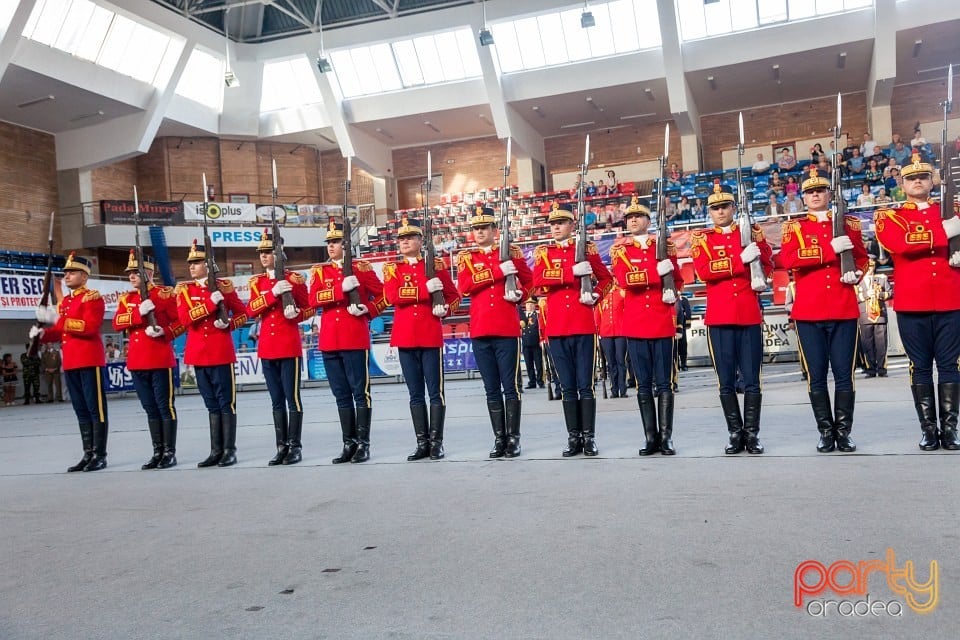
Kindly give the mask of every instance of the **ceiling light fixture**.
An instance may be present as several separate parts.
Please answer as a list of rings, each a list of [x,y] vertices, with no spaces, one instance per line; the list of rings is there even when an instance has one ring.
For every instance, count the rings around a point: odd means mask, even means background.
[[[392,140],[394,139],[392,135],[384,129],[378,126],[375,130],[378,134],[388,139]]]
[[[588,121],[586,122],[581,122],[577,123],[565,124],[560,126],[561,129],[568,129],[581,127],[585,126],[594,125],[596,121]]]
[[[847,53],[845,52],[840,52],[838,55],[837,64],[837,68],[841,69],[845,68]]]
[[[438,128],[429,121],[425,121],[423,124],[432,130],[437,133],[440,133],[440,129]]]
[[[321,11],[317,11],[317,15],[320,45],[319,55],[316,62],[318,70],[321,74],[332,72],[333,68],[329,60],[325,55],[323,35],[323,30],[321,18]]]
[[[649,100],[653,101],[656,99],[655,98],[653,94],[652,89],[648,88],[644,88],[644,92]]]
[[[713,76],[708,76],[706,81],[710,84],[709,85],[712,90],[716,90],[717,87],[715,77]]]
[[[225,49],[226,68],[224,75],[224,83],[226,88],[234,88],[239,86],[240,84],[239,80],[234,72],[232,71],[230,63],[230,52],[228,30],[228,24],[229,6],[227,6],[223,16],[224,23]]]
[[[923,43],[923,39],[917,39],[914,43],[912,57],[916,58],[919,54]]]
[[[24,108],[32,106],[46,102],[46,101],[55,100],[55,96],[51,94],[50,95],[44,96],[18,104],[17,107],[20,108]]]
[[[104,115],[106,113],[102,110],[98,110],[95,112],[78,116],[71,119],[70,118],[70,122],[77,122],[93,118],[96,118]]]
[[[490,31],[487,26],[486,19],[486,11],[485,0],[482,3],[482,26],[478,33],[479,42],[481,46],[488,46],[494,44],[494,39]]]
[[[543,111],[541,107],[535,105],[530,108],[540,117],[545,119],[546,115]]]
[[[588,9],[588,5],[586,0],[585,0],[584,5],[584,9],[581,15],[581,27],[585,29],[587,28],[594,27],[596,23],[595,19],[592,13]]]
[[[620,120],[628,120],[641,118],[653,116],[657,115],[655,111],[650,113],[635,114],[620,116]]]

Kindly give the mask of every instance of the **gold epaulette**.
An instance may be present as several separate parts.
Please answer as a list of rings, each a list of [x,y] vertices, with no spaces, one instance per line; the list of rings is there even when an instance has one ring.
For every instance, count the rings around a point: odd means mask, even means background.
[[[365,260],[354,260],[353,263],[354,269],[359,272],[364,272],[371,271],[373,268],[369,262]]]
[[[611,245],[609,253],[611,260],[615,259],[617,257],[626,253],[626,247],[625,243],[620,243],[619,241]]]
[[[853,231],[862,231],[862,223],[859,217],[855,216],[847,215],[845,218],[845,225],[850,227]]]
[[[667,242],[667,256],[677,256],[678,253],[676,245],[673,241],[668,239]]]
[[[395,278],[398,262],[388,262],[384,264],[383,271],[384,279]]]
[[[168,299],[172,297],[176,294],[173,287],[165,286],[156,287],[160,299]]]
[[[751,230],[751,238],[753,242],[759,242],[764,240],[764,234],[762,228],[758,225],[754,224]]]
[[[88,290],[83,297],[82,302],[88,302],[97,300],[101,298],[100,292],[96,290]]]
[[[509,253],[511,258],[518,258],[523,259],[524,255],[522,250],[519,246],[511,244],[509,249]]]
[[[438,258],[435,258],[434,267],[437,270],[445,270],[446,266],[442,259]]]
[[[305,280],[304,276],[300,273],[296,271],[292,271],[294,272],[290,272],[290,278],[294,284],[304,284]]]
[[[599,255],[598,249],[595,243],[588,240],[585,253],[588,255]]]
[[[463,269],[467,263],[468,258],[472,252],[471,250],[461,250],[457,255],[457,259],[458,269]]]
[[[248,284],[252,291],[254,289],[256,282],[260,279],[262,274],[258,274],[253,276],[249,278]]]
[[[706,233],[704,229],[697,229],[692,232],[691,237],[691,241],[702,241],[706,238]]]
[[[225,294],[234,292],[234,286],[231,280],[220,278],[218,278],[217,281],[221,291],[221,292]]]
[[[189,280],[184,282],[181,282],[177,284],[174,290],[174,295],[179,295],[183,293],[187,290],[189,284]]]
[[[534,253],[534,257],[535,261],[541,260],[547,260],[548,254],[548,249],[546,245],[540,245],[535,248]]]
[[[781,226],[781,233],[783,237],[785,237],[793,233],[798,233],[800,230],[800,224],[795,220],[786,220]]]

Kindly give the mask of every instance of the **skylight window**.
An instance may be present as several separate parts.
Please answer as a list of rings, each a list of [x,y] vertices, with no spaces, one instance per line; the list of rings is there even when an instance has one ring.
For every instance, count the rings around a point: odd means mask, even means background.
[[[171,37],[145,25],[136,22],[87,0],[38,0],[23,32],[23,36],[133,78],[152,84],[161,84],[167,81],[179,51],[177,44]]]
[[[706,4],[701,0],[676,0],[682,39],[686,41],[793,21],[874,6],[874,0],[719,0]]]
[[[305,55],[293,59],[264,63],[263,68],[263,78],[260,111],[266,112],[321,103],[323,100],[310,62]]]
[[[461,80],[481,76],[481,69],[471,29],[461,29],[453,31],[394,42],[334,51],[330,53],[330,58],[342,92],[346,98],[380,93],[418,86]]]
[[[661,44],[656,0],[616,0],[606,3],[591,3],[589,7],[596,24],[588,29],[581,26],[582,7],[506,22],[490,24],[490,28],[494,37],[494,46],[500,70],[506,73],[616,55],[656,47]]]
[[[177,94],[220,111],[222,106],[225,66],[224,59],[200,49],[194,49],[190,56],[176,89]]]

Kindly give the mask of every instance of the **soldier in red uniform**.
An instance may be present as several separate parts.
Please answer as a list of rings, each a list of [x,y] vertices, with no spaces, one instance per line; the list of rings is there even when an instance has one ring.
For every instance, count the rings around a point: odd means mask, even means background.
[[[245,309],[230,280],[218,279],[219,290],[211,292],[207,282],[206,249],[194,241],[187,258],[191,280],[179,284],[176,289],[178,319],[186,327],[187,335],[184,363],[195,368],[198,389],[208,411],[211,447],[210,455],[199,463],[197,467],[228,466],[236,464],[236,387],[234,367],[236,356],[231,331],[242,327],[246,321]],[[218,308],[221,302],[230,314],[225,322],[218,319]]]
[[[676,333],[675,295],[670,291],[664,291],[662,278],[669,273],[674,273],[674,284],[678,291],[683,284],[674,243],[667,241],[667,259],[657,261],[657,238],[649,234],[650,211],[635,198],[624,214],[629,237],[621,240],[611,248],[611,263],[615,279],[624,292],[623,314],[632,320],[624,323],[627,347],[637,382],[638,401],[645,437],[645,446],[638,451],[641,457],[659,452],[665,455],[675,455],[672,439],[674,407],[675,360],[673,356]]]
[[[92,268],[89,260],[71,253],[65,264],[63,281],[70,293],[61,299],[57,310],[50,307],[37,307],[37,321],[53,326],[46,328],[32,327],[28,335],[32,341],[37,335],[42,343],[61,342],[64,374],[79,426],[84,452],[82,459],[75,465],[68,468],[68,472],[101,470],[107,466],[108,417],[104,381],[105,354],[100,330],[104,318],[105,304],[98,291],[85,288]]]
[[[404,217],[397,231],[401,258],[384,266],[384,292],[387,302],[395,307],[394,320],[390,344],[398,348],[401,368],[409,393],[411,414],[417,440],[417,448],[407,459],[413,461],[428,457],[435,461],[444,457],[443,442],[445,411],[442,362],[443,348],[442,320],[458,302],[457,288],[440,258],[435,263],[436,277],[426,278],[426,269],[422,255],[423,237],[421,227]],[[434,305],[431,300],[433,292],[442,292],[444,303]],[[429,398],[429,422],[424,395],[425,385]]]
[[[856,448],[850,437],[853,422],[855,399],[853,376],[857,349],[859,310],[856,285],[867,265],[868,258],[863,244],[859,219],[848,215],[845,220],[846,235],[834,238],[829,205],[831,196],[829,174],[812,166],[809,175],[802,185],[803,198],[808,210],[806,218],[788,221],[783,225],[781,259],[783,266],[793,271],[796,287],[791,316],[795,323],[801,357],[809,374],[808,389],[814,416],[821,437],[816,449],[822,453],[835,451],[853,452]],[[846,250],[852,250],[856,272],[841,273],[839,254]],[[827,380],[828,368],[832,369],[834,381],[834,405],[831,409]]]
[[[595,308],[595,314],[601,348],[605,359],[608,379],[610,383],[612,398],[626,398],[626,366],[627,344],[624,331],[624,290],[615,285],[601,300]]]
[[[576,262],[576,243],[573,237],[575,219],[569,205],[554,204],[549,219],[554,242],[537,247],[534,254],[534,286],[544,289],[549,320],[546,331],[550,344],[550,350],[561,385],[563,412],[568,435],[568,446],[563,452],[564,458],[583,453],[589,457],[599,454],[595,439],[596,404],[594,385],[597,339],[593,308],[612,285],[612,277],[604,264],[594,243],[588,242],[586,248],[586,261]],[[581,293],[581,277],[591,276],[595,286],[592,291]]]
[[[772,250],[758,225],[752,229],[752,242],[743,248],[738,225],[734,223],[735,199],[729,188],[721,186],[718,181],[708,199],[708,207],[714,228],[695,231],[691,237],[691,252],[697,274],[706,284],[707,301],[705,319],[711,356],[718,378],[720,399],[728,429],[729,441],[724,453],[737,454],[745,449],[752,454],[762,454],[764,450],[759,438],[762,397],[760,382],[762,358],[762,316],[758,290],[765,288],[765,282],[751,283],[750,263],[759,259],[767,276],[773,271]],[[741,376],[745,392],[742,415],[736,393],[738,371]]]
[[[957,209],[956,203],[933,203],[928,198],[933,187],[931,166],[914,154],[912,163],[901,169],[907,200],[899,209],[879,209],[875,213],[877,239],[893,258],[895,279],[894,308],[903,345],[910,360],[911,389],[922,432],[920,448],[926,451],[942,448],[950,450],[960,449],[960,438],[957,431],[960,408],[960,279],[960,252],[949,255],[949,239],[960,235],[960,217],[942,219],[941,206],[952,206]],[[937,361],[938,381],[935,395],[932,366]],[[937,421],[939,411],[939,432]]]
[[[471,224],[477,247],[460,252],[458,256],[458,289],[461,296],[470,296],[470,334],[475,358],[484,385],[488,411],[495,439],[489,458],[514,458],[521,454],[520,437],[521,402],[517,382],[519,372],[521,327],[518,318],[518,305],[531,286],[532,274],[519,247],[510,246],[510,260],[500,262],[496,238],[496,218],[493,209],[477,205]],[[515,275],[517,289],[505,290],[506,277]]]
[[[268,391],[271,399],[277,454],[268,462],[268,466],[297,464],[302,458],[302,436],[303,413],[300,390],[300,377],[302,366],[302,346],[298,324],[314,315],[310,306],[304,276],[286,269],[278,280],[275,270],[275,238],[265,229],[257,248],[261,264],[265,272],[250,279],[250,299],[246,309],[247,317],[261,319],[257,350]],[[283,305],[283,296],[290,293],[290,304]]]
[[[369,366],[370,333],[369,326],[370,320],[378,316],[387,306],[383,293],[383,285],[368,261],[352,259],[353,275],[344,277],[343,272],[344,251],[343,238],[343,225],[331,221],[326,236],[329,261],[312,267],[309,297],[312,305],[321,311],[319,343],[330,388],[336,400],[342,435],[343,447],[341,454],[331,461],[335,464],[348,462],[361,463],[369,460],[370,432],[372,413]],[[350,291],[358,291],[358,304],[350,304]]]
[[[153,455],[141,468],[145,470],[157,468],[166,469],[176,465],[177,416],[174,399],[174,369],[177,363],[171,342],[185,331],[176,313],[176,300],[173,287],[154,286],[154,264],[144,257],[143,269],[147,282],[148,296],[143,300],[140,291],[141,283],[135,250],[131,250],[125,272],[134,289],[121,295],[113,322],[114,330],[127,332],[128,350],[126,365],[131,374],[137,395],[147,415],[147,421],[153,447]]]

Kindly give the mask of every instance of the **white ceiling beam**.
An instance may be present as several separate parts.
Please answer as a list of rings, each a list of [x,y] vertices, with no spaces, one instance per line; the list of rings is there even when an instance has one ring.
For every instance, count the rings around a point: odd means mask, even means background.
[[[383,0],[371,0],[373,4],[380,8],[382,10],[391,18],[397,18],[397,7],[395,2],[393,5],[389,5]]]
[[[3,77],[22,39],[21,35],[36,4],[36,0],[21,0],[7,28],[0,35],[0,80]]]
[[[877,107],[890,105],[897,74],[897,0],[875,0],[875,22],[874,43],[867,87],[867,110]]]

